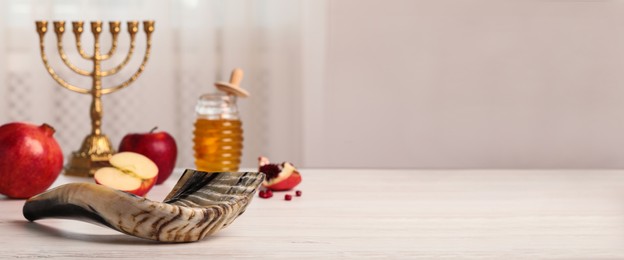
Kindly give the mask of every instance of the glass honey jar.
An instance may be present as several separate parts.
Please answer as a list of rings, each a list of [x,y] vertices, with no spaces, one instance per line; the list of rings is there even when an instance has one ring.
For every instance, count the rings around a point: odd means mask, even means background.
[[[201,96],[196,107],[197,117],[195,124],[194,135],[194,148],[195,164],[198,170],[212,172],[216,171],[233,172],[238,171],[242,154],[243,144],[243,130],[236,103],[236,97],[220,93],[208,94]]]
[[[195,122],[193,134],[195,165],[198,170],[212,172],[234,172],[238,171],[241,160],[243,148],[243,130],[236,101],[240,97],[247,97],[249,94],[238,86],[242,78],[242,70],[236,68],[232,73],[229,83],[218,82],[214,85],[221,91],[218,93],[204,94],[199,99],[195,108],[197,117]]]

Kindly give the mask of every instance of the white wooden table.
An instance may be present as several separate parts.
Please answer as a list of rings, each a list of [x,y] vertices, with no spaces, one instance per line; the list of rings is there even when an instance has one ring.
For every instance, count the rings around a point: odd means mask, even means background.
[[[30,223],[21,215],[23,200],[0,199],[0,258],[71,258],[204,259],[237,257],[266,259],[279,258],[298,259],[302,258],[321,259],[376,257],[402,258],[501,259],[601,259],[624,259],[624,171],[582,170],[573,171],[443,170],[303,170],[302,197],[293,197],[292,201],[283,200],[284,193],[277,193],[270,199],[255,198],[245,213],[227,228],[199,242],[178,244],[162,244],[132,237],[103,227],[72,220],[48,219]],[[147,198],[162,200],[178,178],[174,177],[166,183],[153,189]],[[70,181],[86,181],[62,176],[54,185]]]

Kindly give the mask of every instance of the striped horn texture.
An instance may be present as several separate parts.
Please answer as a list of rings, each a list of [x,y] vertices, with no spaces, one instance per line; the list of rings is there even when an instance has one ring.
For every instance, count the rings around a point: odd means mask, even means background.
[[[164,242],[188,242],[197,241],[220,230],[231,223],[244,212],[264,178],[264,174],[256,172],[217,172],[211,173],[192,170],[186,170],[170,193],[163,202],[158,202],[93,183],[72,183],[63,185],[28,199],[23,208],[23,213],[26,219],[33,221],[44,218],[67,218],[85,221],[106,226],[132,236]]]

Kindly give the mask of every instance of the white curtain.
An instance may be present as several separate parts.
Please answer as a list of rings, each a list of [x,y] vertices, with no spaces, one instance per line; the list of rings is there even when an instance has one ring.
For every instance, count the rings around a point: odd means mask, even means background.
[[[213,82],[228,79],[231,68],[242,67],[246,73],[241,85],[252,93],[251,98],[239,100],[245,134],[243,167],[255,167],[256,156],[263,155],[279,157],[296,162],[301,158],[301,124],[300,115],[302,36],[301,32],[303,5],[301,1],[283,0],[260,1],[244,0],[200,1],[196,0],[174,1],[161,0],[50,1],[0,1],[0,124],[15,121],[24,121],[40,124],[46,121],[57,129],[56,136],[66,156],[78,149],[82,140],[90,131],[88,111],[91,97],[71,92],[58,86],[47,73],[41,61],[34,20],[83,20],[122,21],[152,19],[156,21],[152,53],[146,69],[137,81],[128,88],[104,97],[103,132],[108,135],[116,148],[124,134],[135,132],[146,132],[155,126],[174,135],[179,147],[178,167],[193,167],[192,134],[195,101],[201,94],[214,91]],[[72,73],[61,61],[56,50],[56,37],[51,29],[46,36],[47,54],[54,69],[65,79],[75,85],[90,88],[90,79]],[[104,88],[123,82],[135,72],[143,55],[145,35],[140,33],[137,39],[137,50],[129,65],[117,75],[104,80]],[[75,50],[73,33],[69,29],[65,34],[64,41],[69,58],[80,67],[90,70],[89,63],[81,59]],[[128,36],[123,25],[117,55],[103,64],[104,68],[113,67],[122,60],[128,47]],[[86,28],[82,38],[85,48],[93,42],[90,29]],[[103,49],[108,49],[110,37],[106,26],[102,35]]]

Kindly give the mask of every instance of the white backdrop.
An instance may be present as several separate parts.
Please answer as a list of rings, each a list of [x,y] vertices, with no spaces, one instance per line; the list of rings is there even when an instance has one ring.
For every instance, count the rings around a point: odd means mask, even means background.
[[[315,132],[316,148],[306,155],[310,164],[322,164],[326,166],[358,165],[362,167],[473,168],[624,168],[624,1],[522,0],[505,1],[473,0],[411,1],[342,0],[328,2],[326,81],[322,98],[324,110],[321,127]]]
[[[103,98],[104,115],[103,128],[116,147],[125,133],[149,131],[154,125],[174,135],[179,145],[179,167],[192,166],[192,133],[195,101],[201,94],[214,91],[213,82],[228,79],[231,68],[240,67],[246,71],[242,86],[252,93],[251,98],[239,101],[245,133],[243,166],[254,167],[258,156],[288,157],[298,162],[298,148],[290,139],[294,124],[287,123],[297,117],[292,109],[298,102],[291,98],[300,84],[300,21],[301,7],[299,1],[164,1],[4,1],[0,2],[0,122],[25,121],[36,123],[48,122],[58,130],[56,136],[66,154],[78,149],[83,138],[90,130],[88,113],[90,98],[61,88],[52,80],[43,67],[38,50],[38,40],[34,24],[34,20],[135,20],[156,19],[156,30],[153,36],[153,50],[145,72],[131,87]],[[55,37],[50,23],[50,31],[46,36],[48,56],[54,69],[74,85],[90,87],[90,80],[74,74],[62,64],[56,52]],[[145,35],[140,33],[137,42],[137,49],[131,62],[120,74],[104,80],[104,87],[115,85],[127,79],[138,68],[144,49]],[[73,62],[90,71],[90,65],[79,57],[73,44],[74,38],[69,27],[64,39],[67,53]],[[119,42],[118,56],[102,65],[109,69],[121,61],[128,48],[128,38],[124,24]],[[82,46],[92,46],[91,29],[85,28]],[[107,49],[110,43],[107,26],[103,34],[103,49]]]
[[[256,157],[261,154],[307,167],[424,168],[620,168],[624,167],[624,38],[624,1],[532,1],[450,0],[438,1],[388,0],[304,0],[70,1],[0,1],[0,122],[20,120],[51,123],[58,128],[58,136],[66,154],[78,148],[80,140],[88,131],[88,98],[59,88],[46,73],[39,57],[33,21],[37,19],[153,19],[157,20],[153,54],[146,71],[134,86],[104,98],[104,130],[116,144],[125,133],[147,131],[156,125],[174,134],[181,148],[180,167],[192,165],[191,134],[195,99],[202,93],[212,91],[212,82],[225,79],[232,67],[241,67],[247,71],[243,84],[254,96],[240,102],[245,128],[244,166],[254,166]],[[89,84],[83,80],[64,70],[63,75],[77,84]],[[62,68],[59,59],[50,53],[56,68]],[[52,51],[53,35],[48,35],[48,48]],[[128,69],[121,74],[126,77],[134,70]]]

